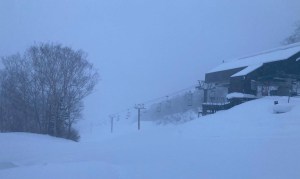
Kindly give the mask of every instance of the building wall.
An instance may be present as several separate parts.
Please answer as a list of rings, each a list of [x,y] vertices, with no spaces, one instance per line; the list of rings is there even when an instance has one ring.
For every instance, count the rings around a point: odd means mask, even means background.
[[[277,61],[273,62],[265,63],[262,67],[247,75],[247,77],[248,77],[255,80],[264,80],[261,78],[265,78],[267,81],[267,78],[271,78],[270,79],[275,76],[280,77],[280,76],[285,77],[289,76],[290,74],[292,78],[292,75],[300,75],[300,60],[298,61],[295,60],[299,57],[300,57],[300,53],[297,53],[297,54],[286,60]]]
[[[228,93],[237,92],[256,95],[289,95],[289,89],[292,88],[290,82],[285,79],[293,79],[300,78],[300,51],[288,59],[284,60],[266,63],[261,67],[245,76],[231,77],[234,74],[244,69],[246,67],[237,68],[218,72],[208,73],[205,76],[205,81],[208,83],[212,83],[219,84],[217,83],[229,84]],[[282,78],[282,81],[276,80]]]
[[[222,71],[218,72],[208,73],[205,75],[205,82],[208,83],[229,83],[230,79],[231,76],[236,73],[240,71],[246,67],[240,67],[242,68],[238,68]]]
[[[236,92],[248,94],[251,94],[256,95],[256,88],[254,88],[252,83],[252,79],[247,77],[248,76],[241,76],[237,77],[232,77],[230,80],[229,93]]]
[[[277,61],[273,62],[266,63],[260,68],[251,73],[246,76],[247,78],[257,82],[257,83],[259,87],[257,91],[257,95],[260,96],[273,95],[284,96],[289,95],[290,91],[291,88],[292,90],[292,85],[291,83],[292,79],[295,79],[300,77],[300,60],[296,62],[296,59],[300,57],[300,53],[298,53],[286,60]]]

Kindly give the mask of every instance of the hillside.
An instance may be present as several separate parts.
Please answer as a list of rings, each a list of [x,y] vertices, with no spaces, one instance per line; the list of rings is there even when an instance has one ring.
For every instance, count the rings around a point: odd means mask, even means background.
[[[226,111],[221,111],[215,114],[202,117],[180,125],[158,125],[148,122],[142,122],[142,131],[136,131],[136,123],[116,122],[115,132],[110,134],[108,125],[81,125],[82,140],[77,143],[42,135],[19,133],[0,133],[0,178],[80,178],[135,179],[169,178],[176,179],[187,178],[224,179],[241,178],[245,179],[249,178],[300,178],[300,168],[299,164],[300,158],[300,98],[291,98],[292,107],[290,112],[279,114],[273,114],[273,100],[278,100],[280,104],[287,104],[287,97],[268,97],[248,102]],[[189,117],[195,118],[197,114],[183,114]]]

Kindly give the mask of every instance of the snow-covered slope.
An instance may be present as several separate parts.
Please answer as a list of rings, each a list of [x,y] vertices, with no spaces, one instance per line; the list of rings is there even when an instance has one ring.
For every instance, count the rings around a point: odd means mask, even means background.
[[[134,179],[199,178],[211,179],[256,178],[300,178],[300,98],[291,98],[292,109],[288,113],[277,114],[273,113],[273,100],[279,100],[279,104],[287,104],[287,98],[268,97],[239,105],[227,111],[223,111],[179,125],[161,125],[157,126],[148,122],[142,122],[142,131],[136,131],[136,124],[116,123],[114,135],[109,133],[109,126],[104,125],[84,130],[82,140],[78,143],[36,134],[14,133],[0,134],[0,178],[106,178]]]

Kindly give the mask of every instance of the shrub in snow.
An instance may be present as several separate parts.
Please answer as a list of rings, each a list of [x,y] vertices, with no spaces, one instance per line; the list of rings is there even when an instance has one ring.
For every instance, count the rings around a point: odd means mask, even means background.
[[[79,132],[75,129],[72,128],[70,131],[71,132],[68,132],[66,136],[63,138],[65,138],[78,142],[80,138]]]
[[[193,120],[197,118],[197,113],[192,110],[182,113],[178,113],[165,116],[161,118],[158,118],[154,121],[158,124],[166,125],[167,124],[180,124]]]
[[[181,93],[175,96],[171,96],[171,97],[158,103],[156,103],[149,105],[145,111],[146,112],[142,114],[142,120],[151,121],[156,121],[156,122],[161,124],[168,123],[179,123],[186,122],[187,118],[182,118],[183,114],[189,111],[193,111],[193,113],[197,113],[198,112],[198,108],[201,108],[203,100],[203,92],[199,90],[193,90],[195,91],[190,91]]]

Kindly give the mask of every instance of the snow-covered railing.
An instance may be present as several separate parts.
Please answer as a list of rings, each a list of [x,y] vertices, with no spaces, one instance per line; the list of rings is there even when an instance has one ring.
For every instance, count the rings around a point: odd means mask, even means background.
[[[233,93],[231,93],[226,96],[227,99],[240,98],[244,98],[253,99],[258,98],[254,95],[250,94],[247,94],[235,92]]]

